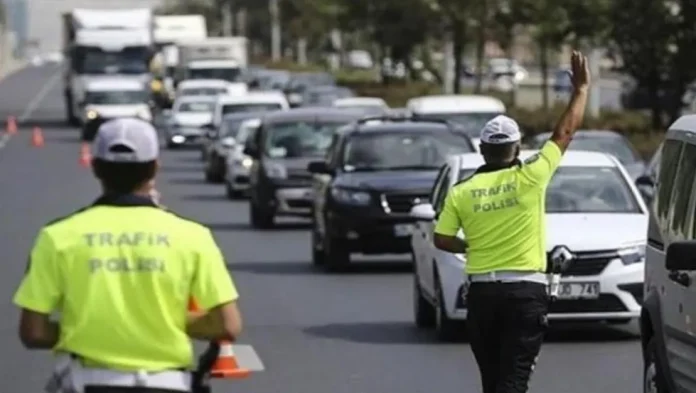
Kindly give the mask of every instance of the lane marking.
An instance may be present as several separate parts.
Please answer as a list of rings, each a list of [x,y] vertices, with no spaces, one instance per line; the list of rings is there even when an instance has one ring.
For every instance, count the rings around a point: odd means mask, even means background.
[[[60,70],[54,74],[32,99],[17,120],[19,122],[23,122],[27,120],[39,107],[52,88],[56,85],[62,74]]]

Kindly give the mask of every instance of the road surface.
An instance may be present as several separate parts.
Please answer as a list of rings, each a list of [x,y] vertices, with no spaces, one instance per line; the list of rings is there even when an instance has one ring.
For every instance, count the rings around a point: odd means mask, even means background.
[[[478,373],[467,343],[445,344],[435,342],[431,335],[414,329],[411,316],[411,276],[406,263],[363,262],[342,276],[317,272],[310,267],[309,234],[301,222],[289,222],[276,230],[260,232],[249,229],[246,203],[226,201],[222,187],[203,183],[203,174],[195,152],[164,152],[159,184],[167,205],[179,213],[205,223],[213,229],[240,290],[246,330],[242,341],[252,344],[265,363],[266,371],[242,382],[221,382],[215,384],[216,392],[361,393],[455,393],[479,391]],[[52,365],[48,352],[27,352],[20,345],[17,336],[17,311],[9,302],[22,276],[33,237],[42,224],[91,202],[97,196],[98,186],[89,171],[78,166],[77,130],[61,125],[63,111],[59,83],[45,88],[59,68],[43,67],[23,70],[0,82],[0,114],[26,117],[20,131],[0,152],[0,292],[4,300],[0,306],[0,376],[7,392],[40,392]],[[640,348],[633,328],[622,330],[597,327],[553,329],[545,346],[532,383],[532,391],[539,393],[639,393],[642,370]],[[43,128],[46,145],[41,149],[30,145],[30,129],[35,125]]]

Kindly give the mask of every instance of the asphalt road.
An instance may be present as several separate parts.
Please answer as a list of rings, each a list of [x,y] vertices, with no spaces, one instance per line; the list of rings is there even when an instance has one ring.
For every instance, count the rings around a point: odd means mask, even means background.
[[[302,223],[290,222],[276,230],[260,232],[249,229],[246,203],[225,201],[223,187],[204,184],[201,166],[194,152],[164,152],[159,184],[167,205],[178,212],[210,225],[230,263],[230,268],[241,293],[241,305],[247,323],[243,341],[252,344],[265,363],[267,369],[246,381],[215,383],[217,392],[388,393],[454,393],[479,391],[478,373],[467,343],[443,344],[435,342],[430,334],[416,331],[411,321],[411,274],[406,264],[367,261],[356,265],[351,271],[338,276],[310,269],[309,236]],[[78,165],[77,131],[60,125],[63,111],[58,81],[39,101],[36,97],[59,69],[45,67],[20,71],[0,82],[0,115],[23,115],[26,119],[19,132],[0,152],[0,295],[4,300],[0,306],[0,377],[7,392],[40,392],[52,364],[48,352],[27,352],[20,346],[16,333],[17,313],[10,300],[24,271],[28,251],[38,228],[46,222],[93,201],[99,190],[89,171]],[[627,331],[598,327],[553,329],[542,352],[532,384],[533,393],[627,393],[640,391],[642,368],[639,344],[632,328]],[[30,145],[30,129],[34,126],[42,126],[46,145],[41,149]]]

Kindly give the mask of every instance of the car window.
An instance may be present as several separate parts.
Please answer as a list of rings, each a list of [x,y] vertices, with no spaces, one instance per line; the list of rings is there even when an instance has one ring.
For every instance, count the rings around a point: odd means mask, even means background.
[[[243,113],[265,111],[271,111],[278,110],[282,109],[282,105],[278,103],[246,103],[244,104],[224,104],[222,108],[222,114]]]
[[[689,144],[685,144],[683,150],[672,188],[679,191],[673,193],[669,215],[670,219],[670,240],[684,239],[689,231],[686,227],[687,221],[687,211],[689,200],[691,195],[695,176],[696,176],[696,145]]]
[[[440,169],[434,183],[429,196],[429,201],[436,201],[438,192],[442,189],[441,185],[446,177],[445,175],[448,168],[448,164],[444,164]]]
[[[441,210],[447,195],[449,188],[451,169],[448,165],[442,175],[441,181],[438,185],[438,188],[435,192],[433,203],[433,208],[435,212],[439,213]]]
[[[215,102],[183,102],[179,104],[176,111],[179,112],[205,113],[210,113],[214,110]]]
[[[579,150],[600,152],[610,154],[617,158],[621,163],[626,164],[634,163],[640,160],[633,149],[624,138],[614,137],[598,137],[584,136],[582,137],[576,137],[569,146],[569,150]]]
[[[449,155],[472,152],[471,144],[466,136],[448,132],[402,132],[361,133],[353,135],[347,143],[343,156],[343,168],[347,171],[401,170],[420,169],[438,169],[443,165]]]
[[[234,120],[225,120],[221,128],[221,132],[219,134],[220,137],[231,137],[236,138],[241,125],[245,121],[242,119],[236,119]]]
[[[292,122],[268,124],[265,128],[266,133],[264,148],[264,153],[270,157],[275,158],[324,157],[337,129],[346,123],[330,122],[322,123],[318,122],[290,121]]]
[[[664,144],[658,172],[656,192],[654,204],[656,207],[656,214],[661,226],[666,222],[674,183],[674,178],[676,174],[681,152],[684,143],[676,140],[667,140]]]
[[[656,179],[659,169],[659,165],[661,158],[662,154],[662,145],[663,147],[662,143],[655,152],[652,157],[649,164],[647,169],[647,173],[651,178]]]

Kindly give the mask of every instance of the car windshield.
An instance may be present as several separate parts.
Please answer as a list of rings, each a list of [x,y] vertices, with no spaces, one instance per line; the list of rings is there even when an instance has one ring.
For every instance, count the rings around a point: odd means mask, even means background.
[[[278,110],[282,109],[281,104],[277,103],[241,103],[239,104],[225,104],[222,109],[222,114],[243,113],[249,112],[270,111]]]
[[[324,155],[331,142],[337,128],[345,124],[345,122],[317,122],[295,121],[294,122],[278,123],[268,125],[263,127],[267,130],[267,136],[265,146],[265,154],[271,157],[278,158],[317,157]]]
[[[638,202],[626,181],[617,168],[613,167],[560,167],[556,171],[546,192],[546,213],[641,213]],[[462,170],[459,176],[460,181],[473,175],[474,170]]]
[[[183,102],[177,107],[177,112],[192,113],[213,113],[215,102]]]
[[[75,56],[76,64],[75,66],[78,72],[86,74],[98,75],[107,74],[127,74],[134,75],[145,74],[149,72],[147,62],[147,48],[128,48],[119,52],[110,52],[104,51],[94,48],[79,48]]]
[[[238,81],[241,77],[241,73],[240,69],[236,68],[190,68],[188,71],[187,79],[215,79],[224,80],[232,82]]]
[[[87,92],[85,96],[85,101],[87,104],[98,105],[116,105],[139,104],[147,102],[149,98],[147,92],[143,91],[131,90],[118,91],[97,91]]]
[[[478,137],[481,130],[487,122],[500,114],[501,113],[486,112],[484,113],[439,113],[418,114],[416,117],[428,119],[428,118],[433,119],[446,120],[458,125],[458,128],[462,130],[471,137]]]
[[[600,152],[610,154],[616,157],[621,163],[625,164],[634,163],[639,161],[637,155],[632,149],[622,138],[614,137],[576,137],[571,143],[569,147],[570,150],[579,150]]]
[[[348,171],[360,171],[412,169],[436,169],[443,165],[448,155],[459,154],[473,151],[468,139],[464,136],[448,132],[391,132],[389,133],[357,134],[350,139],[345,147],[343,159],[343,168]]]
[[[244,144],[246,141],[254,132],[254,131],[259,128],[255,125],[241,125],[239,128],[235,138],[239,144]]]
[[[231,137],[236,138],[241,125],[246,119],[227,119],[223,121],[219,137]]]
[[[226,92],[226,88],[218,87],[219,88],[211,87],[198,87],[194,88],[183,88],[181,94],[187,96],[198,95],[209,96],[213,96],[222,94]]]

